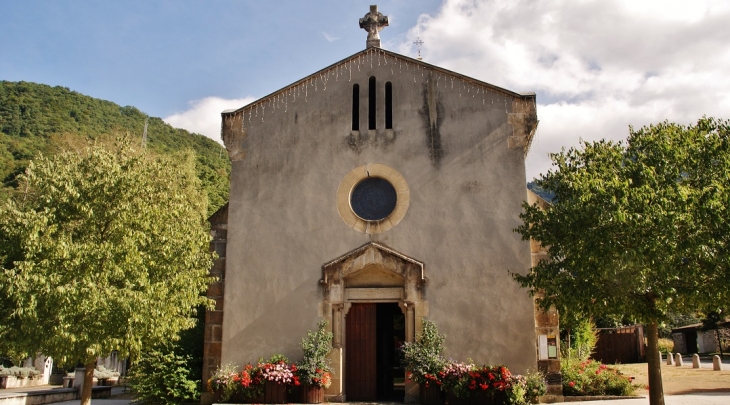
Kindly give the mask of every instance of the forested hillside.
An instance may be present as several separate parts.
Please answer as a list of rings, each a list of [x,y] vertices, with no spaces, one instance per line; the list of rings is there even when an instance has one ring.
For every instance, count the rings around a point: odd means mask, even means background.
[[[141,142],[146,115],[133,106],[122,107],[112,102],[89,97],[60,86],[53,87],[37,83],[1,81],[0,86],[0,177],[2,184],[0,199],[4,199],[16,184],[16,176],[23,172],[29,161],[40,152],[47,156],[68,148],[81,148],[91,142],[111,142],[118,137],[127,135],[135,142]],[[213,212],[228,201],[230,165],[227,153],[222,146],[205,136],[174,128],[155,117],[149,117],[147,136],[147,147],[151,152],[167,154],[189,149],[196,153],[197,173],[209,196],[209,214]]]

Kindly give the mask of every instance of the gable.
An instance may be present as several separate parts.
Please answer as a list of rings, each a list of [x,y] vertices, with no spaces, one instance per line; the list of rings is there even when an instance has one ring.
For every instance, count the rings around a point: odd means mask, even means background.
[[[511,148],[521,148],[526,154],[537,126],[534,94],[520,94],[414,59],[378,48],[368,48],[306,77],[237,110],[227,110],[222,113],[222,138],[233,161],[245,159],[245,148],[241,144],[253,132],[262,127],[281,128],[304,119],[308,124],[307,116],[313,114],[305,107],[311,104],[324,107],[317,110],[317,125],[335,123],[346,117],[340,128],[345,132],[352,130],[372,130],[372,126],[368,127],[366,113],[359,118],[361,125],[347,125],[349,121],[355,120],[353,110],[354,87],[359,86],[361,112],[369,101],[369,78],[376,78],[379,84],[392,83],[395,98],[401,96],[405,90],[419,94],[418,99],[407,100],[407,111],[422,114],[431,126],[437,126],[443,118],[439,113],[446,114],[446,109],[457,107],[457,103],[453,101],[446,103],[440,100],[450,94],[458,98],[458,102],[473,109],[498,109],[509,114],[509,123],[513,128],[509,142]],[[278,126],[262,125],[271,120],[287,124]],[[327,101],[335,98],[336,102],[328,105]],[[334,96],[338,91],[342,93],[338,98]],[[431,155],[438,156],[438,151]]]

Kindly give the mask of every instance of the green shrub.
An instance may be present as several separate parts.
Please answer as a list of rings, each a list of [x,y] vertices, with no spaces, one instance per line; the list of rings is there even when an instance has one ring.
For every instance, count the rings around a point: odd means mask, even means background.
[[[537,399],[547,393],[547,382],[544,374],[538,371],[533,372],[529,372],[525,375],[526,383],[526,397],[530,403],[538,403]]]
[[[630,379],[622,374],[619,370],[613,368],[592,360],[576,361],[578,360],[564,360],[561,364],[561,369],[563,381],[563,391],[565,396],[608,395],[614,395],[625,396],[632,395],[635,389]]]
[[[658,347],[660,352],[665,354],[674,352],[674,344],[673,340],[664,338],[660,338],[658,341]]]
[[[296,374],[300,379],[301,383],[307,385],[311,385],[329,388],[331,381],[331,366],[327,356],[331,350],[332,333],[326,331],[327,321],[320,321],[316,332],[308,331],[306,336],[302,340],[300,344],[303,352],[303,359],[296,363]]]
[[[538,403],[538,398],[547,392],[547,386],[545,378],[543,374],[539,372],[528,372],[526,375],[512,375],[510,387],[507,392],[509,405],[526,405],[532,403]]]
[[[33,379],[39,376],[40,372],[34,368],[22,367],[15,367],[15,366],[7,368],[0,366],[0,376],[13,376],[19,379],[30,378],[28,379]]]
[[[589,358],[597,343],[598,339],[598,333],[592,320],[590,319],[583,319],[573,330],[573,339],[571,343],[571,347],[568,347],[568,355],[564,356],[571,360],[576,359],[579,361],[585,361]]]
[[[437,376],[439,372],[443,370],[447,362],[441,355],[443,348],[444,336],[439,334],[437,328],[434,323],[424,318],[422,324],[422,332],[415,342],[408,342],[403,345],[402,350],[402,365],[411,372],[410,379],[418,384],[425,383],[431,380],[433,376]]]
[[[119,375],[121,374],[117,371],[108,369],[103,366],[97,366],[95,370],[94,371],[94,377],[98,379],[107,379],[117,377],[121,376]]]
[[[188,369],[188,364],[191,360],[190,355],[178,355],[169,347],[163,347],[158,349],[154,349],[142,354],[137,362],[130,370],[127,376],[127,384],[133,392],[136,401],[152,405],[161,404],[167,404],[180,405],[187,402],[197,402],[200,397],[200,381],[195,379],[195,371]]]

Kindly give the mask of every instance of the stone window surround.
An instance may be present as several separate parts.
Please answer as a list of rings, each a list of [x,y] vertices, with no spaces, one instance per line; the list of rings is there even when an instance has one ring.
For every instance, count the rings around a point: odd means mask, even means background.
[[[357,231],[368,234],[378,234],[387,231],[399,223],[407,212],[410,202],[410,192],[407,183],[402,175],[396,170],[386,165],[375,163],[371,163],[357,167],[345,175],[338,188],[336,198],[337,209],[340,216],[346,225]],[[353,211],[350,204],[350,196],[353,189],[359,182],[369,177],[380,177],[391,183],[395,189],[397,197],[396,207],[388,217],[378,221],[369,221],[359,218]]]

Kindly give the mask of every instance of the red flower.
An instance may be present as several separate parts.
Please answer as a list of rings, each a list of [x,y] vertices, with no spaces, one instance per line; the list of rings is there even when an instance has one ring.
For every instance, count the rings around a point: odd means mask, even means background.
[[[575,382],[571,381],[570,383],[569,381],[569,386],[572,387],[576,386],[575,385]]]

